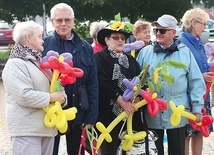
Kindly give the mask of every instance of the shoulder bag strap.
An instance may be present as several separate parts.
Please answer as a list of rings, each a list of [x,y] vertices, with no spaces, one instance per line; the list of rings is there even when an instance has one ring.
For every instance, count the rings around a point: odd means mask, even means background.
[[[35,65],[47,78],[49,81],[50,84],[51,82],[51,81],[48,77],[39,66],[36,65],[33,61],[29,59],[29,61]]]

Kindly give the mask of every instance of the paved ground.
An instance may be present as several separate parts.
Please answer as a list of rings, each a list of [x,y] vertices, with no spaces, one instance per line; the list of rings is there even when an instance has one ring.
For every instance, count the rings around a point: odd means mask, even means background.
[[[0,155],[12,155],[11,150],[11,145],[10,138],[7,127],[5,116],[5,95],[2,83],[0,81],[0,119],[3,123],[4,124],[0,125]],[[211,133],[210,137],[204,138],[203,152],[202,155],[214,155],[214,133]],[[66,155],[65,138],[63,135],[61,138],[61,140],[59,154],[60,155]],[[165,143],[165,151],[167,148],[167,143]],[[214,115],[214,107],[213,109],[213,117]],[[168,154],[166,153],[165,153],[166,155]]]

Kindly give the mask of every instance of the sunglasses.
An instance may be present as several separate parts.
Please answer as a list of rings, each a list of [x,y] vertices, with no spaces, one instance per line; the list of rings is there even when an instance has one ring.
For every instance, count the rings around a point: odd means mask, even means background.
[[[161,34],[165,34],[167,32],[165,31],[170,31],[174,29],[162,29],[154,28],[153,31],[154,34],[157,34],[158,32],[158,30]]]
[[[61,19],[63,18],[58,18],[53,20],[58,24],[62,24],[64,21],[66,24],[70,24],[73,19],[74,18],[69,18]]]
[[[126,37],[121,36],[123,37],[116,36],[112,36],[108,38],[112,38],[116,41],[118,41],[120,39],[123,41],[127,40],[126,39]]]

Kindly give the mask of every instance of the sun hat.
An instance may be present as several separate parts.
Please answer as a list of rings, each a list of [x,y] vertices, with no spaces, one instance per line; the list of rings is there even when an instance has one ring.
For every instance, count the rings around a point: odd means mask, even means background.
[[[108,25],[107,27],[100,30],[97,35],[97,41],[101,44],[105,46],[106,46],[105,37],[109,35],[114,32],[116,32],[123,33],[127,39],[131,34],[132,36],[133,26],[134,28],[133,24],[129,23],[122,22],[120,17],[120,13],[119,12],[116,16],[115,14],[115,20]]]
[[[159,17],[157,21],[152,22],[152,26],[156,26],[156,24],[158,24],[163,27],[171,27],[171,28],[176,30],[177,24],[178,23],[175,17],[174,17],[170,15],[165,14],[163,15],[160,17]]]

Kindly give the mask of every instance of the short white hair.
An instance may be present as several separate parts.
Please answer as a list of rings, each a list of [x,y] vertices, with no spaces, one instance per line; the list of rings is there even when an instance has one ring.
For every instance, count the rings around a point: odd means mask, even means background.
[[[96,21],[91,23],[90,28],[90,32],[89,32],[91,37],[94,39],[97,39],[97,35],[100,30],[104,28],[108,25],[108,22],[107,22],[103,20],[99,21]]]
[[[19,44],[23,42],[25,39],[25,35],[27,34],[34,35],[34,33],[42,32],[43,30],[42,26],[33,21],[25,21],[27,22],[23,22],[17,23],[14,29],[13,34],[13,41],[14,39],[15,43],[19,43]]]
[[[70,8],[72,7],[65,3],[59,3],[55,5],[54,5],[52,9],[51,8],[50,12],[51,19],[53,19],[55,18],[55,11],[58,10],[65,10],[68,11],[66,10],[70,11],[71,15],[71,18],[74,18],[74,12],[72,8]]]

